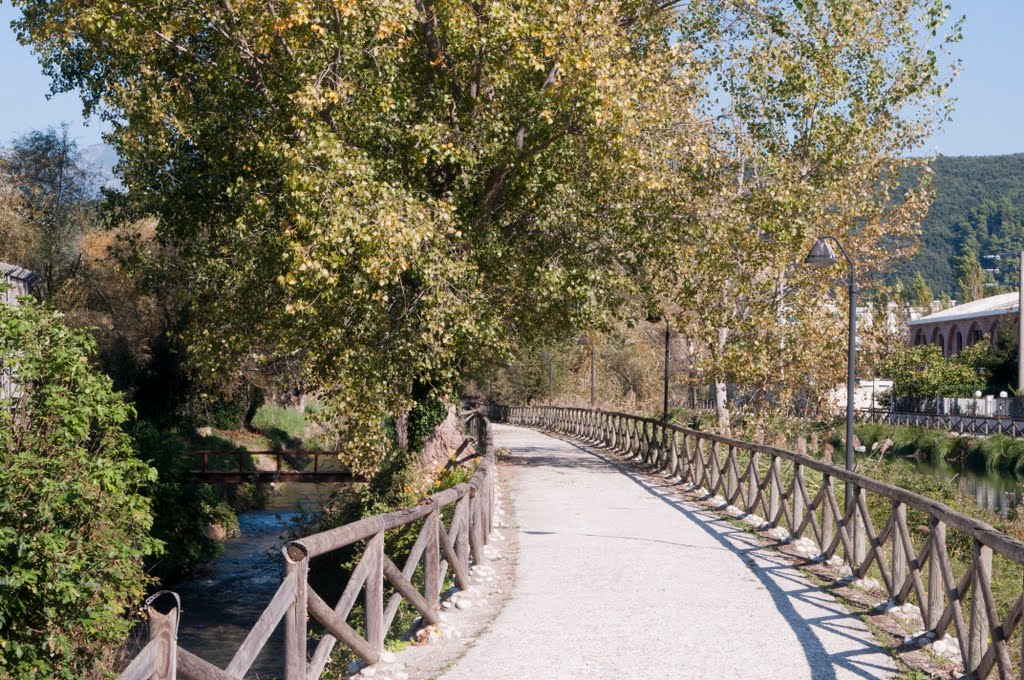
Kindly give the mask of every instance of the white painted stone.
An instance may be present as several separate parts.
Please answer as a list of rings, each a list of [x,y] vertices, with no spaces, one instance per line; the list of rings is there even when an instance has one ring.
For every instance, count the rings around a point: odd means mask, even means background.
[[[460,599],[456,605],[458,609],[462,610],[471,609],[474,603],[470,600],[464,599]]]
[[[388,664],[392,664],[396,662],[397,658],[395,654],[391,652],[385,651],[380,656],[379,662]]]

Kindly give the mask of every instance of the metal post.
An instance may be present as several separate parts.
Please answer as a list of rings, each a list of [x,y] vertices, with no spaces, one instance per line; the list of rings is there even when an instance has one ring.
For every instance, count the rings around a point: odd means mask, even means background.
[[[553,356],[549,354],[549,405],[553,404]]]
[[[1017,386],[1018,390],[1024,390],[1024,249],[1020,253],[1020,259],[1018,275],[1019,281],[1018,286],[1019,290],[1018,303],[1018,377]]]
[[[670,360],[670,329],[669,320],[666,314],[665,323],[664,348],[664,392],[663,415],[663,421],[668,423],[669,415],[669,382]]]
[[[595,357],[594,347],[591,343],[590,350],[591,396],[591,407],[592,409],[596,408],[596,380]]]
[[[847,375],[846,453],[845,468],[849,471],[853,471],[855,466],[853,436],[854,438],[854,415],[856,344],[856,304],[858,288],[855,278],[854,264],[847,255],[850,269],[849,274],[848,370]],[[845,502],[847,511],[854,503],[852,482],[847,482]]]

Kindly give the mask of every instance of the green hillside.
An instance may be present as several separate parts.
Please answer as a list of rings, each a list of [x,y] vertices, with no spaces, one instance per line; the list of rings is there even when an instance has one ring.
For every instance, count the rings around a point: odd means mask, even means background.
[[[916,256],[898,269],[897,274],[906,284],[910,284],[915,272],[920,271],[936,295],[946,292],[955,297],[956,291],[953,272],[953,258],[970,249],[980,256],[1024,249],[1024,153],[1013,155],[965,157],[938,157],[933,164],[934,173],[935,200],[922,228],[922,247]],[[998,265],[1003,271],[995,275],[996,282],[1008,283],[1017,279],[1005,260]],[[983,267],[996,267],[997,263],[991,260],[982,260]]]

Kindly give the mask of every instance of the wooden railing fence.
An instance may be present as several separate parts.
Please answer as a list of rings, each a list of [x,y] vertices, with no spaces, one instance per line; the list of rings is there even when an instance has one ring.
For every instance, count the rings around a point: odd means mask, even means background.
[[[856,411],[856,418],[859,422],[942,429],[952,432],[982,436],[993,434],[1002,434],[1016,438],[1024,438],[1024,421],[1006,417],[999,417],[965,414],[936,414],[909,412],[895,412],[882,409],[865,409]]]
[[[466,424],[483,455],[471,480],[427,497],[415,506],[374,516],[290,542],[282,550],[286,570],[280,586],[227,667],[223,670],[177,646],[176,635],[180,609],[177,600],[167,613],[161,613],[150,599],[145,605],[149,621],[149,641],[120,675],[120,680],[172,680],[239,680],[244,677],[278,625],[283,623],[285,651],[281,676],[286,680],[314,680],[322,676],[335,646],[340,641],[368,664],[375,664],[384,650],[384,640],[404,600],[416,609],[426,624],[439,624],[440,598],[449,569],[460,589],[470,587],[470,565],[485,563],[484,548],[489,538],[493,519],[495,474],[494,451],[487,418],[478,412],[469,413]],[[311,559],[354,545],[365,540],[364,550],[335,605],[328,604],[310,585],[307,578]],[[385,533],[419,523],[418,536],[401,569],[385,552]],[[365,613],[364,636],[347,620],[362,591]],[[324,629],[311,656],[308,617],[315,619]],[[447,528],[442,510],[454,506]],[[422,591],[415,583],[422,564]],[[385,584],[390,584],[390,596],[385,597]]]
[[[984,678],[995,672],[1004,680],[1022,675],[1020,649],[1011,649],[1010,639],[1020,626],[1024,601],[1020,596],[1024,545],[985,523],[959,513],[934,500],[790,450],[736,440],[633,415],[576,408],[495,406],[490,409],[491,419],[553,431],[606,448],[720,496],[745,513],[762,516],[770,527],[784,527],[794,538],[809,537],[820,550],[820,560],[840,554],[858,579],[877,574],[890,599],[899,604],[913,602],[919,607],[926,630],[939,639],[954,631],[968,677]],[[993,556],[1013,572],[1011,603],[998,607],[993,589]],[[874,523],[870,509],[878,510],[882,504],[889,517],[880,527]],[[845,503],[844,484],[852,484],[851,503]],[[950,557],[954,547],[961,560]],[[959,549],[968,541],[970,549]]]

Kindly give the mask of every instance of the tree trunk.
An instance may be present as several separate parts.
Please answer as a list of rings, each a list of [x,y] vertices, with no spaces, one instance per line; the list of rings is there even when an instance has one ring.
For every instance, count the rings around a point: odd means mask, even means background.
[[[730,415],[727,400],[727,386],[725,382],[716,378],[714,383],[715,411],[718,429],[720,433],[726,435],[730,434]]]

